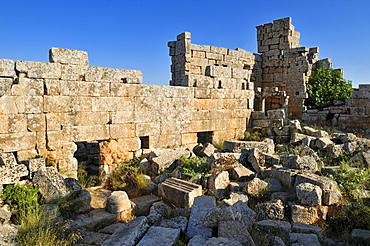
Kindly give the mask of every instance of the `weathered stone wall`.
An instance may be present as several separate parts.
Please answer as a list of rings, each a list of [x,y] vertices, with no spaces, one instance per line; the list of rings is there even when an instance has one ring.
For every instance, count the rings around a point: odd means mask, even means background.
[[[177,41],[172,41],[168,43],[170,49],[169,53],[172,58],[172,67],[171,65],[172,78],[171,85],[204,88],[208,88],[248,90],[253,90],[255,82],[261,78],[261,56],[238,48],[234,50],[220,47],[205,45],[192,44],[190,38],[190,33],[186,32],[177,36]]]
[[[294,27],[291,23],[291,18],[285,18],[283,19],[275,20],[271,23],[265,24],[257,27],[257,32],[258,52],[262,53],[262,77],[261,84],[256,84],[256,86],[264,88],[271,87],[277,87],[279,91],[285,91],[289,98],[288,103],[288,112],[300,118],[302,117],[302,113],[304,100],[307,96],[306,89],[306,85],[314,63],[318,61],[318,48],[309,48],[299,46],[300,33],[294,30]],[[268,98],[265,103],[265,110],[276,109],[276,103],[280,103],[272,98]]]
[[[191,146],[197,143],[197,132],[211,132],[214,142],[227,138],[237,138],[243,136],[250,114],[253,109],[254,91],[249,89],[226,88],[222,89],[191,87],[147,85],[140,84],[142,76],[140,71],[114,69],[88,66],[87,52],[52,48],[50,52],[50,63],[22,61],[0,60],[0,148],[5,152],[16,152],[19,162],[37,154],[51,157],[56,160],[59,170],[63,173],[76,176],[77,160],[72,156],[77,149],[76,142],[89,141],[99,141],[100,153],[101,175],[109,172],[113,164],[140,155],[143,148],[158,148],[172,146]],[[14,78],[15,71],[18,77]]]

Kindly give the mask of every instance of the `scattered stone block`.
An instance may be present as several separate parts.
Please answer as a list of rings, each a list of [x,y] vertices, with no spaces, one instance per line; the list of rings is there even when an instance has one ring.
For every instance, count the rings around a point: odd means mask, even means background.
[[[250,227],[254,222],[255,220],[256,214],[253,210],[248,207],[248,202],[238,201],[230,207],[233,209],[234,216],[236,221],[241,221],[246,227]]]
[[[159,196],[161,196],[163,200],[178,207],[183,207],[187,208],[192,207],[195,197],[202,195],[202,186],[189,182],[179,179],[173,178],[164,180],[166,181],[159,185]]]
[[[256,205],[256,211],[258,211],[257,216],[259,221],[260,220],[264,220],[268,219],[275,220],[283,220],[284,218],[284,211],[285,213],[284,205],[281,200],[272,200],[274,201],[269,201],[264,203],[260,203]]]
[[[83,231],[81,233],[81,240],[80,238],[77,242],[77,244],[96,245],[100,245],[110,237],[110,235],[108,234],[101,233],[97,232]]]
[[[85,229],[91,231],[97,231],[103,228],[116,222],[117,220],[117,215],[110,213],[104,209],[96,209],[89,212],[91,213],[79,215],[76,219],[70,222],[66,225],[66,228],[72,230]]]
[[[319,220],[319,216],[317,211],[315,208],[301,205],[292,205],[291,208],[291,218],[293,222],[299,222],[307,224],[312,224],[318,220]]]
[[[279,165],[280,159],[281,158],[277,155],[273,155],[265,153],[261,153],[264,155],[265,160],[264,164],[268,167]]]
[[[292,226],[292,232],[295,233],[315,234],[316,234],[319,239],[323,238],[322,229],[319,227],[307,224],[300,222],[294,222]]]
[[[240,166],[234,167],[230,169],[229,170],[230,177],[235,180],[244,181],[244,180],[248,180],[252,178],[256,175],[256,173],[245,167],[241,165]]]
[[[205,244],[210,238],[202,235],[197,235],[195,236],[189,240],[189,241],[188,245],[195,246],[204,246]]]
[[[236,246],[242,246],[242,244],[236,240],[229,238],[221,237],[217,237],[219,238],[212,237],[203,245],[206,246],[217,246],[221,245]]]
[[[276,236],[271,236],[271,238],[270,238],[268,246],[285,246],[285,245],[284,241],[280,238]]]
[[[142,216],[140,216],[118,228],[101,246],[133,246],[137,244],[138,242],[147,231],[149,227],[146,217]]]
[[[253,196],[257,196],[264,190],[268,188],[268,183],[256,177],[255,178],[248,182],[246,186],[244,187],[243,191],[248,194]]]
[[[147,215],[148,223],[151,225],[158,225],[163,219],[168,218],[171,214],[172,209],[162,201],[154,203],[150,209],[150,212],[148,216]]]
[[[218,235],[219,237],[223,237],[233,239],[239,242],[243,245],[255,246],[253,245],[255,245],[253,240],[247,229],[248,229],[242,222],[238,221],[220,221],[218,228]]]
[[[124,191],[115,191],[111,193],[111,194],[108,198],[107,208],[110,213],[116,214],[120,213],[123,211],[131,210],[131,203],[129,198],[126,192]]]
[[[98,232],[106,234],[112,234],[118,229],[122,226],[126,224],[125,223],[119,222],[112,224],[99,230]]]
[[[251,149],[245,150],[242,150],[243,155],[245,153],[247,156],[247,161],[253,168],[257,173],[260,173],[261,171],[261,167],[265,166],[265,157],[259,149],[255,148]]]
[[[194,203],[192,208],[187,231],[187,237],[191,239],[197,235],[201,235],[210,238],[212,235],[212,228],[207,228],[203,226],[203,220],[205,217],[209,209],[215,207],[216,205],[216,201],[214,197],[208,196],[199,196],[194,199]]]
[[[230,197],[231,198],[222,200],[220,207],[231,206],[237,202],[240,201],[248,203],[248,195],[243,192],[230,192]]]
[[[187,224],[188,224],[188,220],[186,217],[182,216],[179,216],[174,218],[163,220],[162,220],[159,226],[162,227],[177,229],[180,229],[181,232],[184,233],[186,232]]]
[[[175,229],[162,227],[152,226],[146,233],[136,246],[151,246],[155,245],[172,246],[178,239],[180,235],[180,229]]]
[[[209,189],[212,193],[214,195],[217,197],[226,197],[227,193],[226,195],[227,190],[226,189],[228,186],[230,182],[229,178],[229,174],[228,171],[222,171],[222,172],[215,174],[209,177],[208,182]]]
[[[77,214],[87,213],[89,212],[91,208],[90,209],[91,196],[88,190],[83,189],[79,189],[73,191],[67,195],[63,198],[63,202],[67,205],[60,209],[60,211],[65,219],[68,218],[76,218]]]
[[[220,221],[231,221],[235,220],[232,208],[230,207],[221,208],[219,207],[213,207],[215,208],[210,208],[206,214],[203,220],[203,226],[212,228],[213,227],[217,227]]]
[[[191,154],[191,153],[188,149],[184,148],[181,148],[177,149],[160,149],[152,151],[147,157],[147,159],[149,162],[149,167],[146,169],[150,169],[153,172],[157,173],[160,172],[169,167],[177,160],[182,156],[189,158]]]
[[[243,149],[248,149],[257,148],[262,152],[264,152],[270,154],[274,154],[275,147],[272,139],[267,139],[261,142],[253,141],[238,141],[236,140],[224,141],[223,149],[230,152],[237,153],[241,153],[242,148]]]
[[[90,205],[92,209],[102,208],[106,208],[108,199],[112,192],[111,190],[102,189],[101,187],[92,187],[87,189],[90,193],[91,196],[91,200]]]
[[[284,167],[301,170],[308,172],[312,172],[313,173],[317,171],[318,169],[318,165],[314,157],[308,156],[298,157],[300,156],[286,156],[285,158]]]
[[[134,212],[136,216],[145,216],[149,214],[150,208],[153,204],[153,203],[157,202],[161,200],[158,196],[152,195],[145,195],[147,196],[143,196],[131,199],[132,207]]]
[[[321,245],[316,234],[311,234],[295,233],[291,233],[289,234],[290,238],[290,245],[295,246],[321,246]]]
[[[357,229],[353,229],[351,233],[351,243],[353,243],[355,245],[369,245],[370,241],[370,230]]]
[[[0,207],[0,225],[8,224],[12,215],[10,209],[9,205],[6,204],[6,205]]]
[[[292,188],[294,184],[295,180],[296,171],[295,170],[284,167],[285,168],[279,168],[267,169],[262,172],[262,176],[265,178],[271,178],[280,180],[284,187],[288,189],[288,190]]]
[[[236,167],[240,166],[239,157],[240,159],[241,154],[239,153],[215,153],[211,155],[211,156],[208,160],[208,162],[210,169],[216,168],[220,168],[220,170],[227,170]]]
[[[38,169],[35,173],[32,181],[35,186],[40,190],[40,192],[45,199],[47,203],[54,201],[69,194],[74,190],[70,188],[72,187],[68,187],[63,176],[56,171],[54,167],[47,167]]]
[[[30,174],[29,173],[26,166],[22,164],[17,164],[16,160],[13,154],[14,153],[0,153],[0,185],[5,184],[13,184],[20,180],[21,177],[27,176]]]
[[[218,148],[214,147],[211,143],[206,143],[203,147],[199,152],[199,157],[208,157],[208,158],[212,156],[217,149]]]
[[[254,223],[253,226],[251,235],[255,242],[258,242],[258,245],[268,245],[271,236],[276,236],[282,239],[286,245],[290,245],[290,239],[289,235],[291,228],[291,227],[290,223],[285,221],[271,220],[263,220]]]
[[[334,142],[329,139],[331,138],[327,137],[320,137],[322,138],[317,138],[314,143],[314,147],[320,150],[323,150],[329,146],[335,145],[334,144]]]
[[[271,192],[282,192],[283,190],[283,188],[280,180],[277,179],[267,178],[263,180],[267,183],[268,183],[268,190]]]
[[[301,204],[311,206],[311,207],[315,206],[322,205],[322,191],[320,187],[319,186],[308,183],[300,183],[300,184],[296,186],[296,193],[299,200]]]

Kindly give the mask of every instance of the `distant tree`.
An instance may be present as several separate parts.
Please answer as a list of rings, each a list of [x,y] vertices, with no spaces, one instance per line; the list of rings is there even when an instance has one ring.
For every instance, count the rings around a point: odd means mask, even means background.
[[[308,98],[305,104],[308,108],[314,108],[321,109],[328,106],[332,105],[333,100],[343,100],[350,97],[353,90],[351,81],[344,80],[341,71],[321,67],[314,71],[312,73],[309,79],[307,89],[308,94]]]

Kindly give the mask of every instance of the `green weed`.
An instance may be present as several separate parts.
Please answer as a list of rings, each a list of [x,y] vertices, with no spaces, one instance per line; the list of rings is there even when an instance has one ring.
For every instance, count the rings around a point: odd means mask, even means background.
[[[195,177],[202,176],[206,175],[209,171],[208,163],[207,161],[208,157],[198,158],[186,158],[185,156],[181,156],[180,159],[181,163],[180,167],[183,171],[185,175],[195,178]]]
[[[264,140],[266,137],[266,135],[261,133],[262,132],[252,132],[254,133],[248,132],[247,131],[244,133],[244,137],[241,139],[239,140],[244,141],[256,141],[260,142]]]
[[[77,178],[82,188],[87,188],[95,186],[99,183],[99,178],[95,175],[89,175],[85,168],[86,167],[81,165],[78,167],[77,174]]]

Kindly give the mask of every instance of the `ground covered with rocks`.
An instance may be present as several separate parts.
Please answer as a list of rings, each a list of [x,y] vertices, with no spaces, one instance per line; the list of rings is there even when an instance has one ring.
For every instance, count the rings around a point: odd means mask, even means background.
[[[62,223],[64,232],[72,232],[79,236],[72,240],[77,245],[252,245],[370,245],[370,211],[369,207],[370,173],[370,140],[350,133],[330,132],[301,126],[296,120],[281,128],[271,128],[262,141],[234,140],[225,141],[221,150],[210,144],[199,144],[191,150],[183,148],[154,150],[131,162],[122,164],[113,175],[102,186],[83,189],[76,179],[63,177],[54,167],[46,167],[44,158],[17,163],[12,153],[0,153],[1,185],[4,198],[14,183],[36,187],[53,223]],[[23,206],[11,203],[12,199],[4,199],[0,208],[0,245],[17,245],[17,215]],[[276,140],[279,134],[289,137],[289,144]]]

